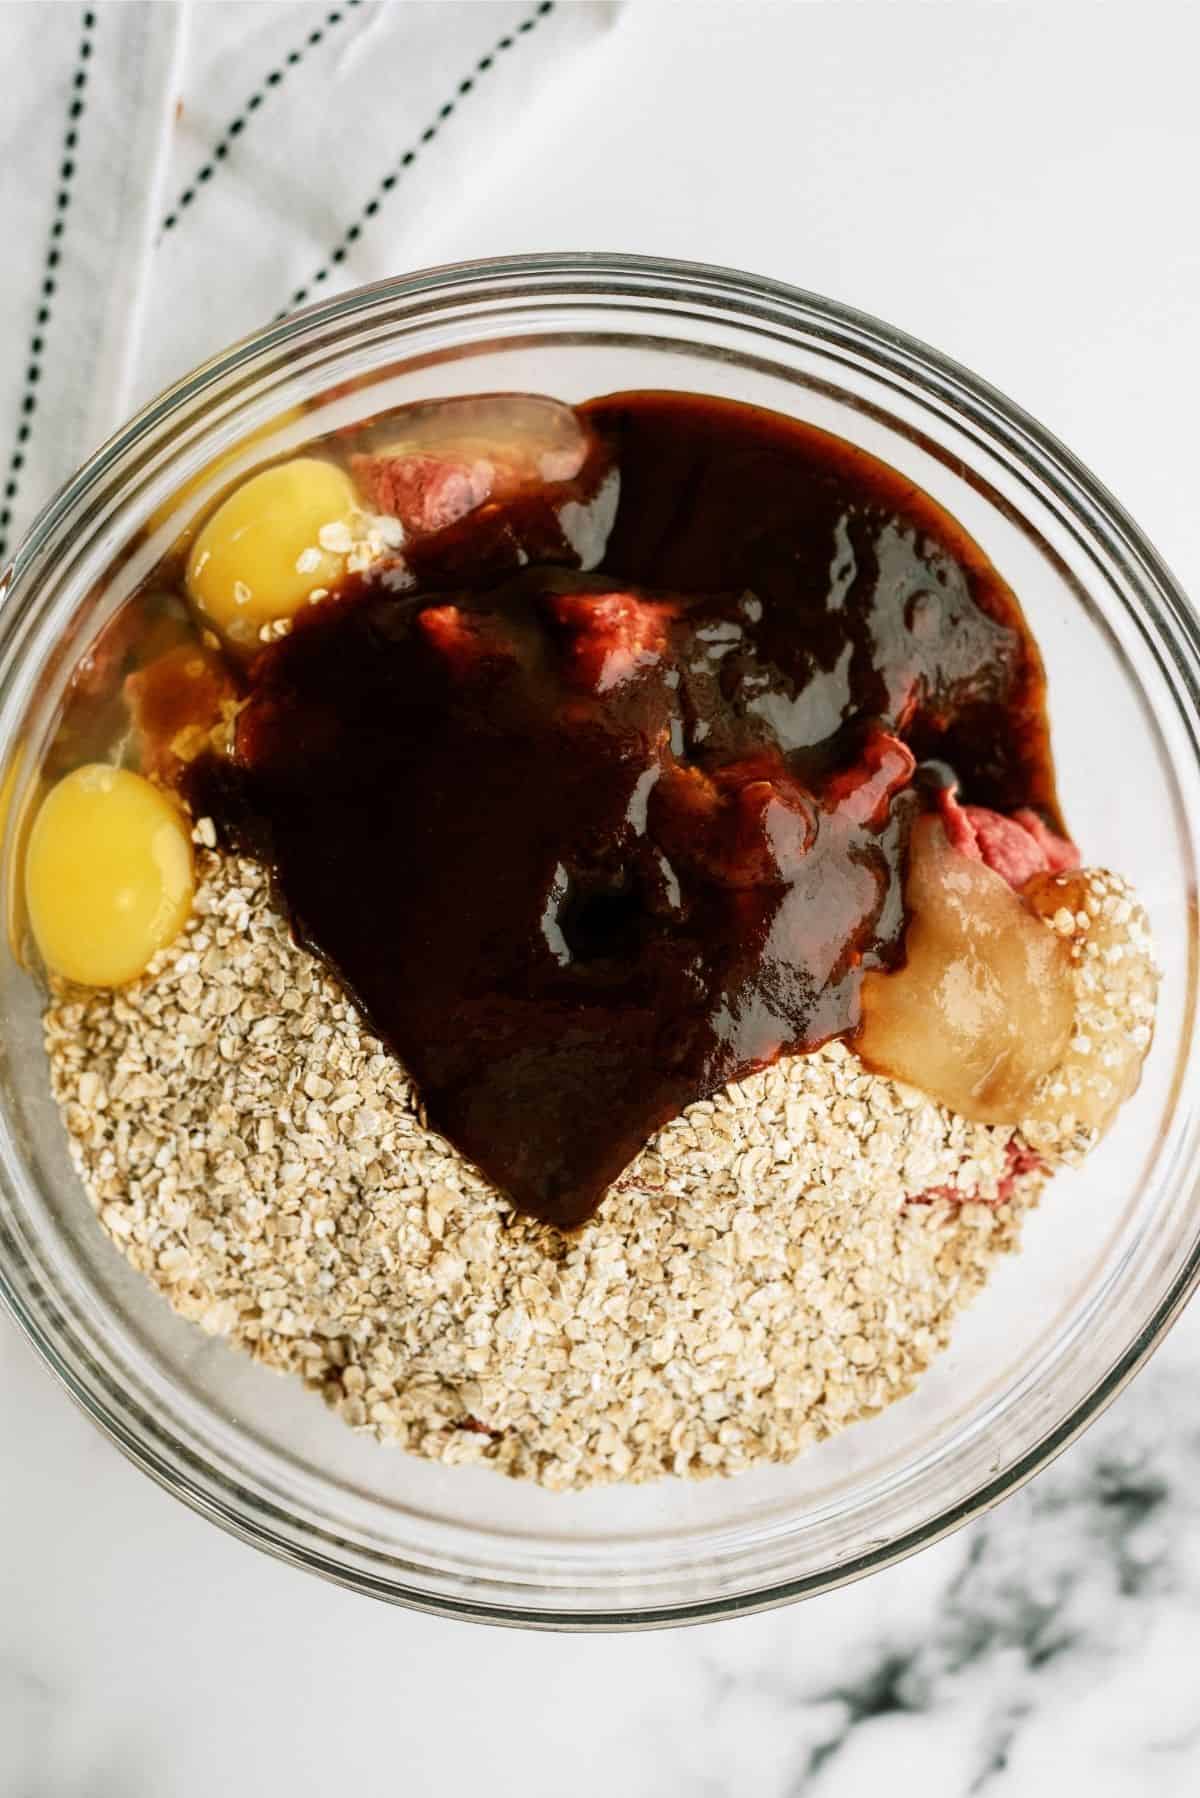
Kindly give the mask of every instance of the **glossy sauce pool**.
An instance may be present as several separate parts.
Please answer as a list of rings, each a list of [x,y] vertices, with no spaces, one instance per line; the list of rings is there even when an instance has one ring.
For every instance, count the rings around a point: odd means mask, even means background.
[[[1040,661],[1013,594],[957,524],[895,471],[818,430],[728,402],[675,394],[622,394],[582,408],[596,438],[581,480],[482,508],[412,549],[415,588],[383,566],[310,609],[253,663],[233,761],[201,760],[190,778],[193,806],[214,814],[227,842],[267,861],[297,937],[331,967],[418,1084],[429,1120],[522,1209],[566,1229],[583,1223],[651,1134],[689,1104],[773,1060],[854,1030],[862,974],[903,960],[905,852],[913,818],[952,779],[965,800],[1007,811],[1030,805],[1058,827]],[[575,520],[616,471],[618,509],[598,563],[582,573]]]

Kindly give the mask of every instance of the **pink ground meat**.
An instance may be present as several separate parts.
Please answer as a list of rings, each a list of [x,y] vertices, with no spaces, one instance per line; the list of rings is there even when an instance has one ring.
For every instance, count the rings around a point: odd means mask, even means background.
[[[359,454],[351,458],[354,477],[371,505],[378,511],[397,517],[411,535],[425,535],[456,522],[492,495],[497,473],[492,463],[481,458],[466,462],[425,454],[413,453],[397,456]]]
[[[1010,817],[984,807],[960,804],[954,787],[944,788],[939,797],[942,821],[952,847],[972,859],[982,862],[1018,890],[1035,874],[1073,869],[1081,865],[1078,850],[1071,842],[1054,834],[1034,812],[1023,808]]]
[[[984,1201],[972,1195],[971,1202],[988,1204],[997,1207],[1004,1205],[1012,1198],[1017,1179],[1026,1174],[1041,1170],[1044,1165],[1042,1158],[1017,1140],[1009,1141],[1006,1149],[1007,1163],[1006,1171],[998,1183],[995,1196]],[[923,1204],[941,1200],[960,1202],[964,1197],[956,1185],[950,1183],[937,1186],[909,1199],[908,1204]]]

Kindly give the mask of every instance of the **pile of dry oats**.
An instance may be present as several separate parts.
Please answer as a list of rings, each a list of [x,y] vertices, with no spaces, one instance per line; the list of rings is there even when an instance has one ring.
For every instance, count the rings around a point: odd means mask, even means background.
[[[298,1373],[353,1426],[445,1463],[481,1462],[553,1488],[734,1471],[784,1459],[908,1392],[1000,1255],[1016,1247],[1021,1213],[1035,1200],[1043,1176],[1023,1174],[1009,1203],[994,1204],[1012,1130],[970,1124],[910,1090],[868,1073],[841,1044],[781,1064],[689,1109],[653,1139],[588,1225],[570,1239],[517,1213],[450,1145],[424,1127],[412,1086],[319,965],[291,943],[256,865],[200,851],[198,901],[186,932],[137,983],[117,993],[54,989],[45,1019],[52,1080],[84,1184],[107,1232],[180,1313],[276,1369]],[[976,1202],[903,1203],[949,1181]]]

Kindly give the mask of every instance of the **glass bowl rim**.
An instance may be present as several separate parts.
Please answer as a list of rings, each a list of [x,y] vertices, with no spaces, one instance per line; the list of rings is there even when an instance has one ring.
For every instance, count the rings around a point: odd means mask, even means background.
[[[1148,620],[1182,684],[1194,720],[1200,712],[1200,621],[1168,566],[1119,502],[1059,439],[992,385],[919,339],[851,306],[779,281],[713,264],[642,255],[586,251],[510,255],[445,264],[367,284],[281,317],[207,360],[149,402],[87,460],[37,514],[0,576],[0,641],[14,620],[5,601],[61,527],[126,455],[255,361],[319,333],[400,302],[485,298],[692,299],[713,309],[727,322],[775,321],[806,332],[821,345],[850,344],[878,368],[905,375],[923,397],[945,401],[1034,471],[1119,564],[1136,570],[1139,586],[1154,596]],[[1200,1235],[1152,1314],[1112,1367],[1072,1409],[1007,1469],[900,1535],[830,1568],[745,1593],[637,1609],[583,1610],[462,1601],[373,1574],[297,1537],[312,1532],[264,1499],[231,1485],[218,1469],[198,1467],[196,1455],[161,1423],[96,1388],[111,1385],[80,1342],[68,1356],[49,1321],[63,1313],[28,1302],[0,1255],[0,1301],[41,1358],[83,1410],[133,1463],[165,1489],[242,1541],[343,1586],[431,1614],[518,1627],[582,1631],[630,1630],[704,1622],[766,1610],[852,1582],[927,1547],[991,1508],[1039,1472],[1081,1434],[1115,1398],[1158,1346],[1200,1282]]]

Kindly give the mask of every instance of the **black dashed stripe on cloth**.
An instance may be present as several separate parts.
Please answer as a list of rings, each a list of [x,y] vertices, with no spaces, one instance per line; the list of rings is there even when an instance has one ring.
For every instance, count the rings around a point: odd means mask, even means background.
[[[309,32],[301,46],[288,52],[279,65],[271,70],[231,120],[213,146],[208,158],[197,170],[189,183],[179,194],[172,208],[163,219],[160,229],[163,233],[172,230],[178,225],[181,213],[192,204],[201,188],[210,181],[219,165],[224,162],[249,121],[262,105],[270,93],[278,89],[289,72],[300,65],[309,51],[319,46],[347,15],[362,4],[362,0],[341,0],[341,4],[327,13],[322,24]]]
[[[27,354],[28,359],[15,436],[0,506],[0,560],[6,555],[13,512],[37,406],[48,329],[50,325],[67,216],[70,209],[81,118],[85,109],[85,96],[97,14],[89,8],[82,12],[81,33],[70,91],[58,181],[38,303]]]
[[[276,322],[285,317],[290,310],[304,304],[313,289],[327,280],[333,269],[344,261],[352,245],[361,237],[364,226],[378,214],[383,201],[417,159],[422,149],[434,139],[441,127],[454,113],[462,100],[472,92],[478,80],[493,68],[498,57],[515,46],[519,39],[531,33],[544,18],[554,10],[555,0],[540,0],[534,11],[511,32],[501,37],[487,54],[480,58],[469,73],[459,83],[454,95],[441,106],[434,118],[421,133],[415,145],[404,152],[395,168],[382,178],[374,195],[366,202],[358,219],[348,227],[324,264],[317,269],[306,284],[292,294],[289,305],[276,314]]]

